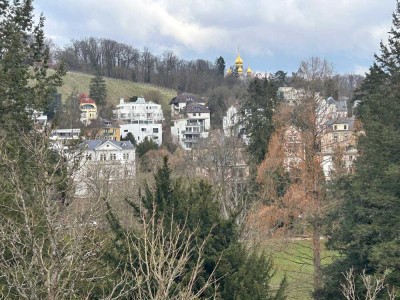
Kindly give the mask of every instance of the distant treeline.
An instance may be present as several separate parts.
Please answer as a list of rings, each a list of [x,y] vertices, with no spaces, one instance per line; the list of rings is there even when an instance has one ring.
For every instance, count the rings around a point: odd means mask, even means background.
[[[54,58],[58,61],[63,60],[68,70],[77,71],[94,74],[100,74],[104,76],[127,80],[154,84],[169,88],[196,93],[202,93],[215,86],[220,84],[223,79],[225,64],[221,58],[214,63],[201,59],[188,61],[180,59],[171,51],[165,51],[161,55],[157,56],[151,53],[146,47],[141,51],[129,45],[112,40],[103,38],[96,38],[90,37],[71,41],[71,44],[64,48],[54,52]]]

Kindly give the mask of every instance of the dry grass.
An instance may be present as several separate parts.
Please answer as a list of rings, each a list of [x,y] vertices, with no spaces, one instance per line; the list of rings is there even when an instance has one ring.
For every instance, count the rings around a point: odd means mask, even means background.
[[[107,93],[107,104],[118,104],[120,98],[128,99],[133,96],[143,96],[152,91],[158,91],[161,95],[161,103],[164,111],[167,110],[169,101],[176,95],[176,91],[153,85],[135,82],[104,77],[106,83]],[[75,89],[79,93],[89,93],[89,87],[90,81],[93,76],[88,74],[76,72],[67,72],[66,76],[63,79],[64,85],[57,89],[62,95],[63,102]],[[150,98],[145,100],[151,100]]]

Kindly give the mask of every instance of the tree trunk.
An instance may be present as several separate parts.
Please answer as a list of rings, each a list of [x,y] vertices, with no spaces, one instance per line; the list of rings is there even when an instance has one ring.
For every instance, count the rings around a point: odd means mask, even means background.
[[[316,219],[313,224],[313,254],[314,276],[314,291],[318,291],[321,287],[321,258],[320,253],[321,255],[320,242],[320,228],[318,220],[318,216],[316,216]],[[315,300],[316,299],[318,298],[314,296]]]

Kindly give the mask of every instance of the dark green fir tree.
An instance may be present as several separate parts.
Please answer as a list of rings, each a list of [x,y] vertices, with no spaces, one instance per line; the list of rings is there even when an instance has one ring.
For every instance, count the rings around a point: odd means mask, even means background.
[[[242,112],[245,118],[244,121],[245,122],[246,134],[248,136],[249,140],[248,150],[253,159],[253,162],[258,165],[265,157],[270,137],[274,130],[272,118],[278,103],[277,90],[277,86],[273,80],[267,79],[261,79],[255,78],[250,84],[248,88],[246,100],[242,108]]]
[[[107,91],[106,84],[104,79],[99,73],[98,75],[92,78],[90,82],[90,87],[89,97],[96,101],[97,105],[100,106],[104,106],[106,105]]]
[[[364,269],[367,274],[378,275],[386,274],[387,285],[393,286],[399,290],[400,286],[400,157],[400,55],[400,5],[398,1],[396,10],[393,15],[393,25],[390,31],[387,45],[381,43],[381,54],[376,56],[376,61],[370,69],[360,89],[356,95],[356,115],[362,124],[363,134],[359,137],[358,148],[360,155],[356,163],[356,174],[340,179],[332,186],[336,199],[340,199],[340,205],[329,217],[328,245],[342,254],[341,258],[335,261],[325,271],[325,288],[321,293],[321,299],[340,299],[340,282],[344,280],[343,273],[354,267],[355,274],[360,274]],[[365,292],[364,286],[358,275],[357,293],[361,300],[365,298],[361,295]]]

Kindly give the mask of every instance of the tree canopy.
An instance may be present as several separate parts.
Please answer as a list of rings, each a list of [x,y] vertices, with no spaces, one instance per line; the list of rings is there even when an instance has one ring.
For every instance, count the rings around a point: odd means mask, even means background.
[[[398,120],[400,113],[400,59],[398,55],[400,51],[400,46],[398,42],[400,34],[400,3],[397,3],[397,8],[393,15],[393,25],[389,34],[388,44],[381,43],[381,55],[376,55],[375,63],[371,67],[361,87],[355,96],[356,112],[357,116],[362,123],[365,134],[359,138],[358,147],[360,155],[356,163],[356,175],[339,179],[333,187],[340,204],[330,217],[329,240],[330,247],[339,251],[344,255],[325,270],[325,277],[326,285],[323,293],[326,299],[338,299],[334,291],[338,289],[342,278],[341,274],[353,266],[355,273],[360,274],[364,268],[367,274],[387,274],[387,283],[396,287],[400,288],[400,261],[399,257],[400,241],[399,237],[400,227],[400,191],[398,182],[400,177],[400,124]],[[361,288],[358,293],[363,294]]]

